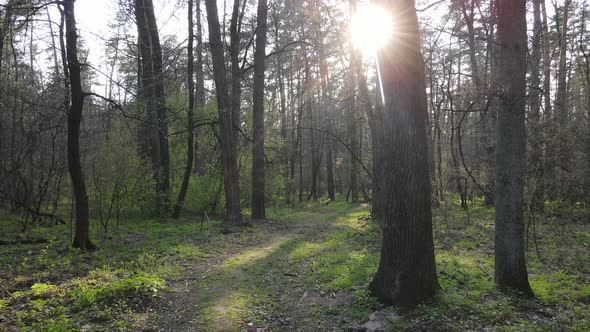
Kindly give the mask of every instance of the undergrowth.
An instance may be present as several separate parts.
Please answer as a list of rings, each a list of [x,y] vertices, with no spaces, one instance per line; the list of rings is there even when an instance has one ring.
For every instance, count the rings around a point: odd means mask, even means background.
[[[187,267],[200,267],[210,258],[219,257],[211,273],[194,281],[199,288],[217,290],[199,295],[200,309],[193,312],[192,320],[199,326],[210,326],[220,314],[219,306],[224,305],[224,314],[236,329],[249,330],[260,328],[276,330],[297,326],[315,330],[355,329],[375,311],[389,313],[389,330],[464,331],[468,330],[523,331],[551,330],[582,331],[590,330],[590,230],[588,209],[583,206],[566,207],[547,205],[547,214],[534,219],[535,233],[529,232],[527,259],[530,281],[536,298],[524,299],[515,294],[500,293],[493,284],[493,261],[494,210],[476,201],[469,205],[469,214],[452,201],[434,210],[434,227],[437,270],[440,289],[432,300],[411,310],[382,307],[366,289],[376,270],[379,258],[380,233],[377,224],[370,218],[367,206],[351,205],[343,201],[331,202],[321,201],[290,208],[274,208],[269,210],[272,222],[255,223],[237,234],[221,235],[218,221],[201,223],[200,217],[190,216],[178,221],[129,219],[122,222],[117,232],[98,235],[99,250],[89,254],[69,249],[69,229],[65,226],[39,227],[30,231],[27,237],[48,239],[48,243],[0,245],[0,330],[47,331],[106,330],[112,331],[140,330],[159,318],[152,311],[162,297],[174,296],[169,287],[187,276]],[[0,219],[1,240],[20,239],[18,224],[9,218]],[[295,232],[275,233],[283,227],[295,227]]]

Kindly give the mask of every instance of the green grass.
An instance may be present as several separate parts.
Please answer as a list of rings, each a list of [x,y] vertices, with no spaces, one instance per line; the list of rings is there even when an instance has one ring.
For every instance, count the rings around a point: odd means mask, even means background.
[[[388,330],[462,331],[467,330],[523,331],[553,330],[580,331],[590,330],[590,228],[587,208],[582,206],[564,209],[551,205],[546,218],[535,223],[536,245],[530,236],[527,260],[531,285],[536,295],[534,300],[498,292],[493,281],[493,210],[475,202],[469,206],[469,215],[455,203],[434,210],[434,229],[438,279],[441,287],[433,299],[410,310],[382,307],[365,288],[376,270],[379,259],[380,232],[377,225],[369,219],[368,207],[336,202],[301,203],[293,208],[269,208],[270,222],[254,223],[238,233],[221,235],[218,220],[201,228],[200,218],[186,217],[178,221],[133,218],[122,222],[117,233],[95,235],[99,250],[89,255],[69,248],[69,229],[65,226],[39,227],[33,229],[26,237],[49,239],[49,243],[0,246],[0,318],[0,330],[62,331],[77,330],[86,325],[109,331],[139,330],[159,318],[148,311],[159,297],[176,297],[178,289],[191,279],[194,288],[185,313],[197,330],[209,327],[226,327],[229,331],[267,326],[271,330],[281,330],[293,323],[310,329],[354,329],[376,310],[393,313]],[[3,240],[21,239],[18,223],[9,218],[2,218]]]

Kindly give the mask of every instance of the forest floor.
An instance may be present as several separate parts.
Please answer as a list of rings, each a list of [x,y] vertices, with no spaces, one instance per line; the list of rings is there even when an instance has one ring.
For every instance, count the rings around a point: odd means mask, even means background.
[[[239,232],[222,234],[218,221],[201,223],[201,217],[187,216],[176,221],[127,218],[117,229],[95,236],[99,249],[89,254],[68,249],[70,231],[67,226],[37,226],[24,235],[20,233],[21,225],[13,218],[0,218],[0,331],[299,331],[344,330],[425,331],[526,331],[547,330],[590,331],[590,212],[587,207],[547,205],[546,215],[536,218],[535,227],[530,228],[528,257],[529,276],[536,298],[530,299],[498,292],[493,283],[493,210],[476,201],[466,211],[453,204],[434,209],[434,227],[438,277],[441,288],[433,300],[410,310],[381,306],[365,289],[378,265],[379,229],[369,217],[368,206],[326,201],[289,209],[269,209],[269,221],[255,221]]]

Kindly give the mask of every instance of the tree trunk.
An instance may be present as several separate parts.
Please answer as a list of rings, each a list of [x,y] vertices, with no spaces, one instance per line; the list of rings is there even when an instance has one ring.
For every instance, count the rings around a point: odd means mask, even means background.
[[[178,194],[177,201],[173,213],[173,218],[178,218],[185,199],[193,164],[194,150],[194,140],[193,129],[194,123],[193,114],[195,101],[194,82],[193,73],[194,75],[194,55],[193,48],[194,34],[193,30],[194,26],[193,19],[193,0],[188,0],[188,42],[187,53],[188,51],[187,68],[188,96],[187,129],[187,158],[180,190]]]
[[[223,159],[223,165],[224,185],[226,208],[226,217],[224,221],[224,227],[228,228],[242,225],[242,216],[240,204],[239,177],[239,171],[237,161],[237,147],[233,124],[232,115],[231,102],[227,88],[226,70],[224,60],[223,45],[221,39],[220,27],[216,0],[206,0],[207,19],[209,28],[209,37],[217,101],[220,133],[220,143]]]
[[[240,14],[240,0],[234,0],[230,25],[230,45],[229,52],[231,68],[231,89],[230,102],[232,114],[232,121],[234,129],[234,133],[237,141],[237,130],[240,126],[241,91],[241,71],[239,59],[240,45],[241,20],[242,16]],[[243,5],[244,7],[247,1],[243,0]]]
[[[555,99],[554,112],[554,122],[552,127],[557,129],[550,141],[558,144],[554,151],[556,159],[554,167],[556,172],[554,192],[558,192],[560,196],[564,197],[569,195],[570,188],[568,178],[568,173],[571,172],[571,163],[572,155],[571,146],[573,143],[570,138],[571,136],[567,127],[567,95],[566,97],[567,84],[566,80],[568,71],[567,64],[567,33],[568,25],[569,7],[571,0],[564,0],[563,15],[562,20],[558,26],[560,30],[559,47],[559,57],[558,76]]]
[[[533,34],[530,67],[531,86],[529,89],[530,121],[532,129],[531,134],[532,138],[531,143],[531,170],[534,188],[532,193],[531,204],[532,211],[542,211],[544,202],[544,193],[542,137],[542,127],[540,107],[541,107],[541,79],[540,74],[541,70],[542,33],[541,6],[541,0],[533,0]]]
[[[335,200],[334,178],[333,169],[333,162],[332,143],[330,139],[328,139],[327,145],[326,166],[327,186],[328,196],[331,201]]]
[[[383,187],[383,216],[382,227],[383,237],[379,267],[376,274],[369,287],[374,294],[382,301],[389,304],[408,306],[414,305],[432,296],[438,287],[435,264],[432,228],[431,199],[431,184],[429,178],[426,129],[427,106],[424,68],[420,48],[420,39],[414,0],[402,0],[395,2],[386,2],[395,23],[396,38],[391,40],[379,54],[379,62],[382,75],[385,101],[384,105],[382,143],[383,177],[381,183]]]
[[[84,102],[84,97],[81,84],[81,66],[78,60],[76,24],[74,6],[75,0],[64,0],[63,5],[65,18],[66,32],[66,39],[67,61],[70,78],[71,98],[71,104],[68,111],[67,132],[67,145],[68,167],[70,174],[74,193],[76,214],[75,233],[73,243],[73,247],[83,250],[90,250],[96,248],[90,240],[88,196],[86,189],[85,181],[82,169],[80,154],[80,127]]]
[[[265,54],[267,23],[267,13],[268,9],[266,0],[258,0],[256,39],[256,48],[254,57],[254,79],[253,102],[253,135],[252,156],[253,160],[252,169],[252,218],[261,219],[265,219],[265,171],[264,148],[264,90],[265,68]]]
[[[152,0],[135,0],[135,14],[138,33],[141,69],[140,76],[140,94],[145,105],[148,121],[148,125],[145,132],[149,154],[149,162],[154,171],[154,178],[156,182],[156,214],[161,215],[169,211],[170,205],[170,174],[169,163],[167,115],[164,91],[161,48]]]
[[[543,102],[544,107],[543,114],[543,122],[549,124],[552,112],[551,101],[551,49],[548,23],[547,20],[547,13],[545,0],[541,0],[542,22],[542,46],[543,50],[542,54],[543,60]],[[545,149],[546,151],[543,165],[545,182],[544,187],[547,198],[554,198],[554,180],[555,175],[554,168],[554,143],[551,139],[552,127],[548,127],[544,133]]]
[[[524,238],[523,203],[525,148],[525,88],[527,40],[526,35],[526,9],[525,0],[498,0],[498,27],[497,40],[499,47],[497,81],[502,90],[498,91],[500,99],[497,119],[496,180],[495,204],[496,208],[495,223],[495,282],[502,289],[517,290],[527,295],[533,295],[529,284],[525,259]]]
[[[195,68],[196,76],[195,105],[196,111],[201,111],[205,103],[205,88],[204,83],[203,60],[203,45],[201,15],[201,0],[196,0],[196,51],[196,64]],[[194,155],[194,172],[198,175],[204,175],[206,170],[205,163],[204,164],[205,159],[200,158],[199,149],[199,137],[201,132],[201,128],[194,128],[194,148],[195,146]]]

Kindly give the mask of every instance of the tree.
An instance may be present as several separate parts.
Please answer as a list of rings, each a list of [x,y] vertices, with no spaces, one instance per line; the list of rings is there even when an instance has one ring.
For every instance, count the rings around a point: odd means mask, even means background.
[[[168,128],[166,103],[164,89],[162,63],[162,52],[152,0],[135,0],[134,7],[138,36],[140,63],[139,75],[141,100],[144,104],[147,117],[144,130],[144,146],[149,164],[153,168],[156,185],[156,214],[161,214],[167,212],[170,206],[170,173],[168,139]]]
[[[497,43],[499,44],[497,82],[499,89],[498,93],[500,100],[497,118],[496,138],[497,144],[496,152],[495,239],[495,281],[499,288],[517,290],[527,295],[533,295],[529,284],[525,260],[524,237],[523,201],[525,154],[525,88],[527,40],[526,29],[526,7],[525,0],[499,0],[497,4],[498,8],[498,20]]]
[[[543,169],[542,132],[541,128],[542,124],[541,119],[541,56],[542,48],[541,46],[543,33],[541,15],[541,2],[544,0],[533,0],[533,26],[532,47],[530,59],[530,72],[531,82],[529,90],[529,100],[531,129],[531,164],[532,178],[534,181],[534,188],[531,200],[531,211],[542,211],[544,202],[544,188]]]
[[[78,57],[76,22],[74,11],[74,6],[75,0],[65,0],[62,5],[64,10],[66,31],[66,42],[67,62],[70,80],[71,102],[67,116],[67,145],[68,167],[71,177],[75,200],[76,220],[75,234],[73,242],[73,247],[85,250],[90,250],[95,248],[94,244],[90,241],[88,197],[84,176],[82,169],[80,154],[80,127],[84,102],[84,94],[82,90],[81,79],[81,67]]]
[[[173,215],[174,218],[178,218],[185,199],[193,164],[194,152],[194,123],[193,114],[195,103],[195,84],[193,74],[194,76],[194,52],[193,47],[194,37],[193,4],[193,0],[188,0],[188,43],[187,50],[188,54],[187,65],[188,101],[187,124],[188,133],[187,136],[187,158],[183,177],[180,190],[178,194],[177,202],[174,208]]]
[[[382,173],[381,185],[382,189],[382,226],[383,237],[380,262],[376,275],[370,284],[371,291],[383,302],[396,305],[414,305],[432,296],[438,287],[434,256],[431,207],[431,185],[429,177],[427,149],[426,124],[427,111],[423,61],[420,49],[420,38],[414,0],[381,2],[391,14],[396,25],[393,37],[379,54],[379,62],[382,75],[384,97],[385,101],[382,114],[378,115],[382,124],[381,133],[382,150],[380,154]]]
[[[218,111],[220,134],[220,143],[223,159],[223,172],[226,209],[225,228],[242,225],[242,216],[240,204],[239,177],[239,172],[237,162],[237,145],[233,122],[232,105],[227,88],[228,84],[226,76],[226,68],[224,60],[224,55],[216,0],[206,0],[207,19],[209,28],[209,41],[212,61]]]
[[[572,167],[571,166],[572,153],[571,148],[572,143],[568,131],[568,125],[567,121],[568,115],[568,109],[566,92],[567,88],[567,78],[569,69],[567,67],[567,38],[569,10],[571,0],[565,0],[564,2],[562,19],[558,27],[560,35],[559,40],[559,53],[558,76],[553,112],[555,123],[558,129],[554,134],[554,140],[557,144],[554,151],[556,160],[553,166],[556,170],[554,174],[556,182],[554,187],[561,197],[567,197],[570,186],[568,177]]]
[[[267,15],[268,9],[266,0],[259,0],[257,12],[256,47],[254,58],[254,80],[253,103],[253,119],[252,172],[252,218],[261,219],[265,219],[265,171],[264,148],[264,91],[265,69],[265,54],[267,23]]]

